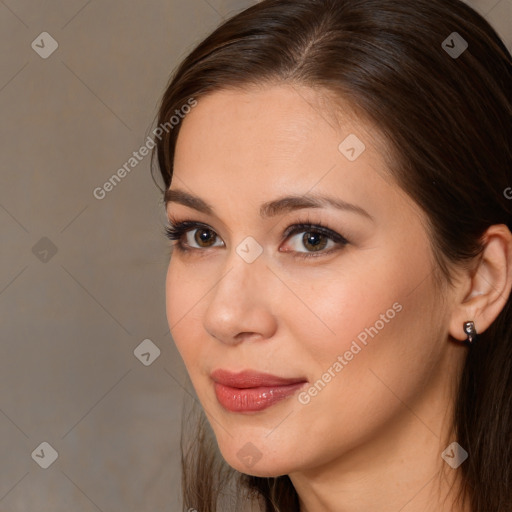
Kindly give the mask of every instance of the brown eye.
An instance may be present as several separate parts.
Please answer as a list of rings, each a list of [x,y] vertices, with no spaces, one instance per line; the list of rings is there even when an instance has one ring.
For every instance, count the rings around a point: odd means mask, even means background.
[[[333,237],[318,230],[314,230],[309,227],[309,229],[297,229],[295,234],[289,237],[289,241],[288,244],[294,252],[306,255],[309,253],[318,253],[322,252],[327,253],[330,249],[335,248],[337,244]]]
[[[329,254],[349,244],[348,240],[338,233],[320,224],[301,223],[290,226],[283,235],[292,247],[292,251],[286,250],[282,252],[293,252],[298,257],[304,258]],[[206,225],[193,221],[180,221],[172,220],[166,228],[166,236],[173,241],[177,241],[172,248],[181,251],[198,250],[213,247],[225,247],[224,243],[217,233]]]
[[[320,224],[301,223],[290,226],[285,232],[284,237],[288,240],[287,244],[291,251],[287,250],[283,252],[293,252],[295,256],[302,258],[315,257],[329,254],[342,248],[349,243],[347,239],[338,233]]]
[[[328,238],[324,235],[320,233],[316,232],[305,232],[302,238],[302,242],[307,249],[311,251],[319,251],[325,248],[328,242]]]
[[[212,230],[204,228],[201,228],[194,230],[194,239],[197,244],[201,247],[209,247],[215,243],[216,235]]]

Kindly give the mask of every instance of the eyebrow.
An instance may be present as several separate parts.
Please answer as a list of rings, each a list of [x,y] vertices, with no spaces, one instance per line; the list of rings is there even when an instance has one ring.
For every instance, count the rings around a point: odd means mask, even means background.
[[[275,217],[280,214],[301,209],[310,208],[320,208],[329,206],[341,210],[357,213],[373,221],[374,219],[367,211],[360,207],[337,198],[325,195],[288,195],[262,204],[260,208],[260,217],[265,218]],[[215,216],[214,208],[202,199],[185,191],[177,189],[167,189],[164,195],[165,206],[172,202],[178,203],[208,215]]]

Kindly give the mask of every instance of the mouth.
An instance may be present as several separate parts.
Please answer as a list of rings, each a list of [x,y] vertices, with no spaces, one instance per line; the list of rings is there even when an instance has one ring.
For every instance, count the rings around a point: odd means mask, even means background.
[[[215,394],[220,405],[230,412],[254,412],[263,410],[293,395],[308,382],[304,377],[292,378],[286,378],[250,370],[237,373],[230,372],[226,370],[219,369],[211,372],[211,377],[214,383]]]

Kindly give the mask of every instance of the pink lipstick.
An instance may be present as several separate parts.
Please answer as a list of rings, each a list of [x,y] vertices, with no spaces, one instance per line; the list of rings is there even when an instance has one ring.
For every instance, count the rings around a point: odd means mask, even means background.
[[[221,369],[217,369],[211,373],[211,377],[214,382],[214,387],[217,399],[224,408],[232,412],[249,412],[260,411],[292,395],[307,383],[307,379],[302,377],[296,378],[284,378],[269,374],[248,370],[236,373]]]

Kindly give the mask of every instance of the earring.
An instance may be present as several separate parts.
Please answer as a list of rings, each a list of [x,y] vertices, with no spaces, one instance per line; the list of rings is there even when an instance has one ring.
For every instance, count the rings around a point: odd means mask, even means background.
[[[466,343],[471,345],[476,339],[477,335],[476,329],[473,321],[468,321],[464,323],[463,327],[464,331],[467,335]]]

